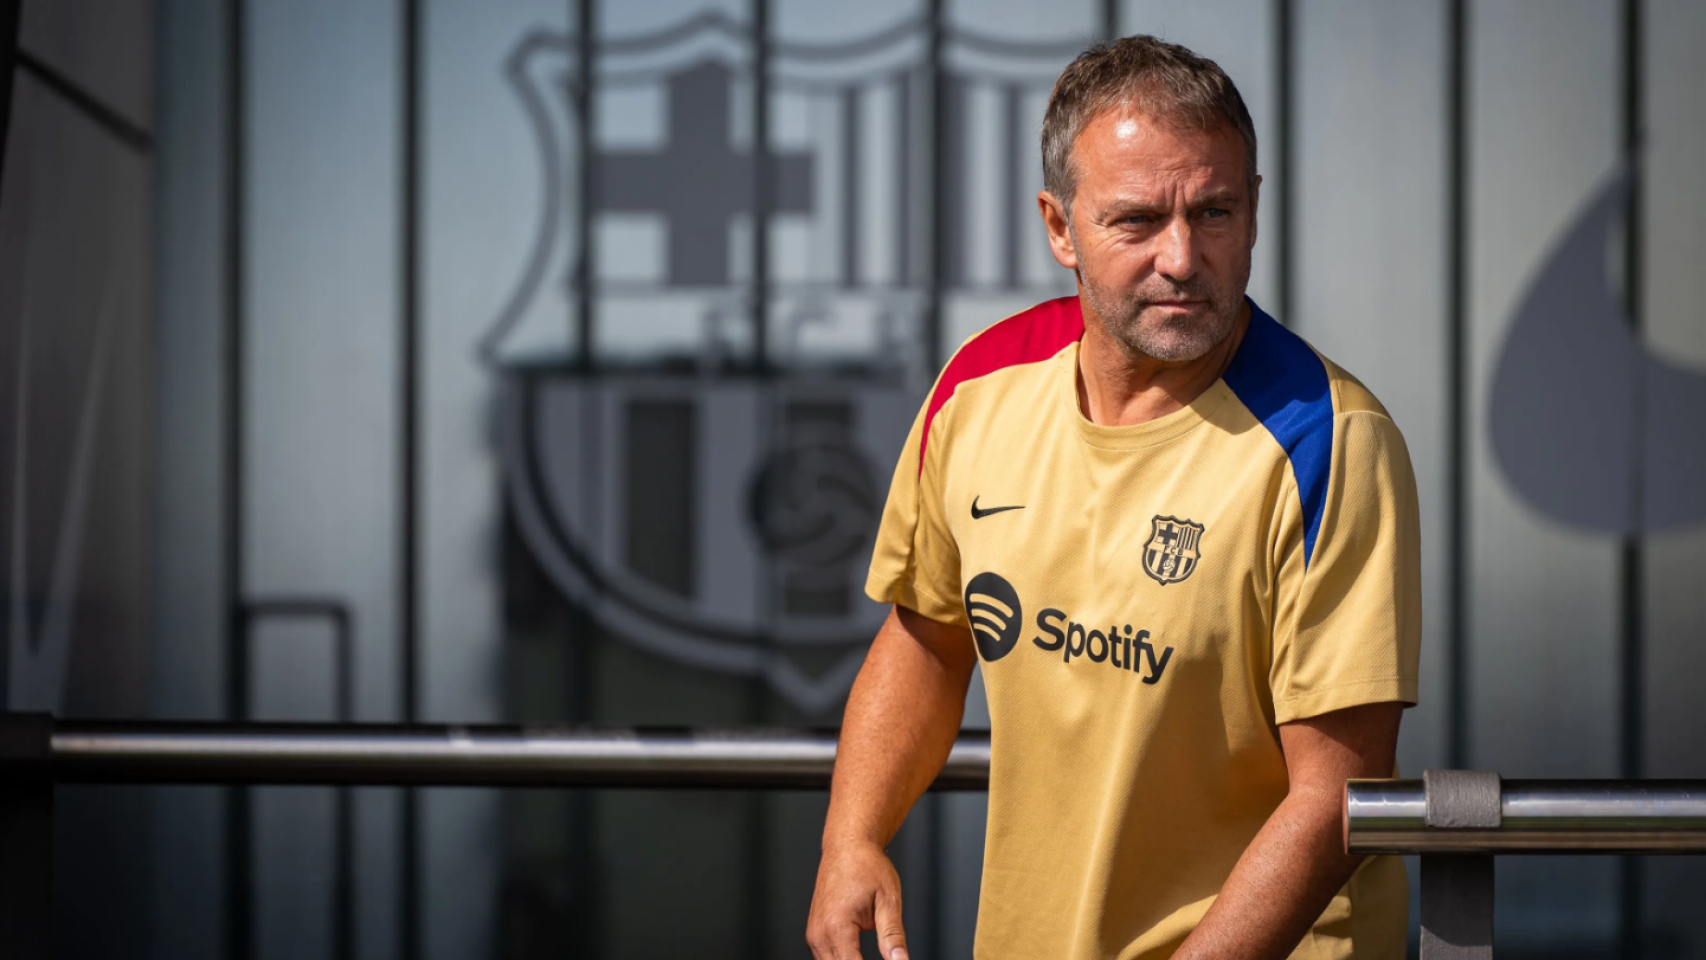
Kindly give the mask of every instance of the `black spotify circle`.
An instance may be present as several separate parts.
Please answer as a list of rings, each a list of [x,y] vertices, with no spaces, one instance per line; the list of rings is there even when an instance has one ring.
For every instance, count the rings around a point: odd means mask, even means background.
[[[1017,592],[1007,580],[993,572],[984,572],[973,577],[965,589],[964,604],[979,653],[985,662],[994,662],[1009,653],[1016,645],[1022,626],[1022,607]]]

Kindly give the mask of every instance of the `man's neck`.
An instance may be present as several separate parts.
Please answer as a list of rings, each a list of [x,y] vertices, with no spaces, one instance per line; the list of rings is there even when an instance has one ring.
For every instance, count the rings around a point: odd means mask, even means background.
[[[1193,361],[1170,363],[1129,350],[1106,331],[1099,318],[1087,317],[1079,354],[1077,388],[1080,411],[1094,424],[1110,426],[1138,425],[1172,413],[1190,404],[1220,378],[1236,353],[1251,320],[1251,309],[1247,300],[1241,304],[1239,319],[1228,336],[1203,356]]]

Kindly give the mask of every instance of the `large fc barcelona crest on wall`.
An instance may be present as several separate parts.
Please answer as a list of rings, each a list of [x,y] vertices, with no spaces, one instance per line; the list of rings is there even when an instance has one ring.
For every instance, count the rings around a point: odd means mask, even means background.
[[[1039,227],[969,221],[1005,204],[1019,211],[1041,177],[1011,157],[1035,158],[1035,132],[1053,75],[1072,51],[992,45],[1019,69],[1004,73],[985,51],[974,81],[925,71],[926,30],[914,22],[840,45],[769,43],[770,122],[761,183],[751,122],[752,44],[743,26],[713,13],[651,35],[602,39],[595,46],[593,95],[576,90],[578,44],[543,32],[525,37],[506,65],[521,108],[537,131],[543,187],[534,247],[482,350],[503,381],[502,452],[513,526],[557,589],[613,635],[676,661],[724,673],[758,676],[803,710],[820,711],[840,702],[885,611],[862,596],[864,574],[893,463],[930,379],[923,318],[944,288],[927,278],[929,259],[931,82],[948,83],[950,147],[966,175],[953,178],[948,229],[978,238],[942,265],[945,282],[959,290],[1003,291],[1021,305],[1056,294],[1071,279],[1051,266]],[[768,247],[751,243],[756,189],[765,190]],[[591,99],[598,132],[586,142],[577,106]],[[976,37],[956,40],[976,59]]]

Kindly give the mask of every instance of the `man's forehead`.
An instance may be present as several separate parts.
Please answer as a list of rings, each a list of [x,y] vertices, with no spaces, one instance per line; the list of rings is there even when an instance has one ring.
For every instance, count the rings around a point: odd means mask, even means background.
[[[1130,192],[1165,187],[1189,186],[1197,190],[1243,194],[1245,157],[1241,135],[1228,123],[1205,129],[1194,125],[1171,122],[1131,110],[1109,110],[1097,116],[1085,128],[1074,149],[1080,190]]]
[[[1241,165],[1244,159],[1243,138],[1229,122],[1204,126],[1127,109],[1104,111],[1087,124],[1075,145],[1075,154],[1085,159],[1106,157],[1127,163],[1147,161],[1159,167]]]

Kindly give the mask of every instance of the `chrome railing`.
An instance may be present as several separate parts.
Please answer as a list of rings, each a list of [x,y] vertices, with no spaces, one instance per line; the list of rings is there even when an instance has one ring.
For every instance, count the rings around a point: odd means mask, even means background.
[[[152,723],[107,723],[64,721],[52,725],[39,756],[14,762],[16,770],[61,782],[159,784],[507,787],[615,787],[775,789],[826,789],[837,749],[835,731],[387,725]],[[958,740],[933,790],[984,790],[987,786],[989,747],[988,737],[968,733]]]
[[[828,786],[836,751],[835,731],[253,723],[249,724],[57,721],[45,715],[0,714],[0,940],[10,958],[48,957],[50,946],[53,787],[60,783],[251,785],[820,789]],[[1427,960],[1491,958],[1494,855],[1552,853],[1673,854],[1706,852],[1706,781],[1501,781],[1495,773],[1429,770],[1421,780],[1352,780],[1345,785],[1344,846],[1352,854],[1421,854],[1422,866],[1422,956]],[[932,790],[986,790],[991,748],[986,735],[961,735]]]
[[[1420,780],[1349,780],[1345,788],[1344,821],[1345,850],[1354,854],[1421,854],[1421,955],[1424,960],[1490,960],[1493,946],[1493,857],[1502,854],[1706,854],[1706,781],[1621,781],[1501,780],[1496,773],[1481,771],[1427,771]]]
[[[0,955],[9,960],[37,960],[51,956],[53,794],[60,783],[259,785],[618,788],[821,789],[828,787],[836,753],[835,730],[802,730],[260,723],[56,721],[46,714],[0,714]],[[986,790],[990,749],[987,735],[960,736],[931,790]],[[340,874],[351,874],[347,837],[348,803],[340,804]],[[352,939],[340,936],[338,956],[353,956]]]

